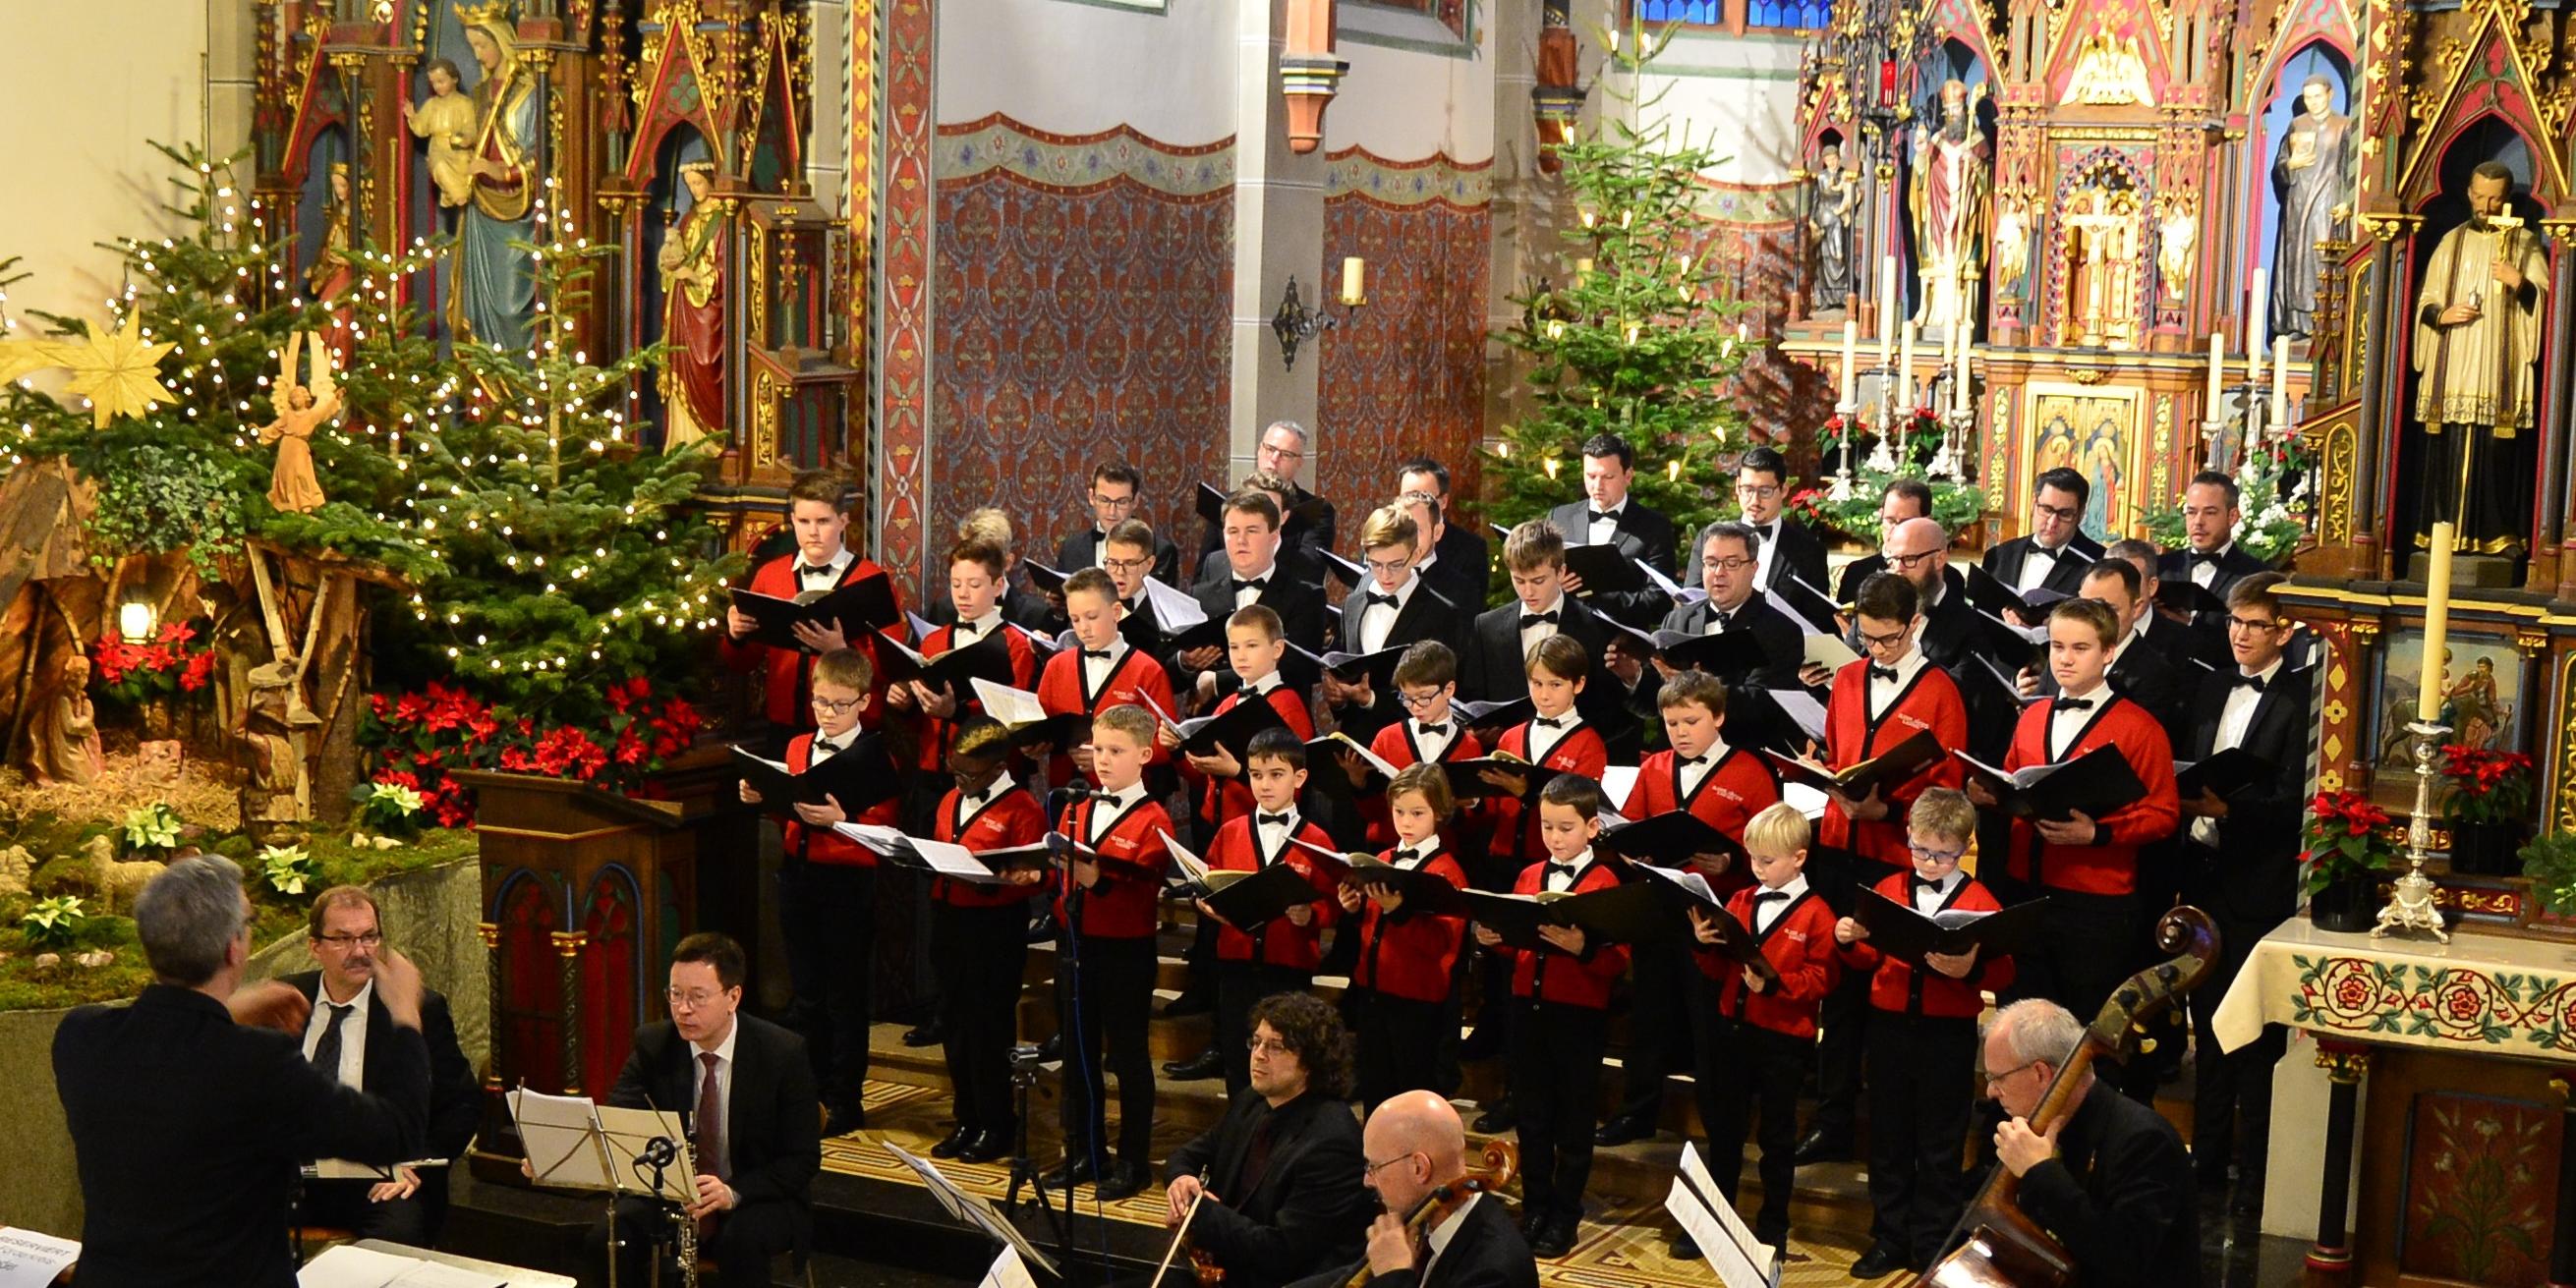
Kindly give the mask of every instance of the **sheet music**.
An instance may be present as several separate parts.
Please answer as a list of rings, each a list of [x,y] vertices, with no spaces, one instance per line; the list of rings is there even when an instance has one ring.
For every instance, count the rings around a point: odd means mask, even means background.
[[[976,884],[997,884],[1001,879],[966,846],[919,837],[908,837],[907,841],[915,853],[936,872],[944,876]]]
[[[1807,818],[1812,822],[1821,818],[1830,804],[1830,799],[1823,791],[1805,783],[1784,782],[1782,786],[1782,800]]]
[[[1804,661],[1822,666],[1829,671],[1835,671],[1857,659],[1861,656],[1839,637],[1825,634],[1811,634],[1805,637]]]
[[[958,1188],[936,1166],[890,1142],[880,1142],[885,1149],[922,1179],[940,1205],[960,1222],[977,1228],[1004,1244],[1005,1251],[1059,1279],[1063,1273],[986,1199]]]
[[[77,1259],[81,1245],[76,1241],[21,1228],[0,1226],[0,1288],[45,1288],[53,1282],[63,1268]]]
[[[676,1202],[693,1198],[693,1169],[681,1119],[677,1113],[596,1105],[584,1097],[555,1095],[532,1091],[523,1086],[509,1091],[507,1101],[537,1183],[560,1187],[658,1196]],[[677,1146],[673,1161],[663,1168],[663,1186],[656,1192],[651,1167],[638,1165],[634,1159],[656,1138],[668,1138]]]
[[[1180,869],[1185,879],[1204,888],[1209,884],[1210,869],[1202,858],[1177,841],[1168,830],[1157,829],[1164,842],[1166,851]]]
[[[499,1275],[353,1245],[340,1245],[328,1249],[308,1261],[297,1273],[298,1288],[505,1288],[509,1280]]]
[[[1699,1245],[1728,1288],[1775,1288],[1776,1282],[1773,1271],[1779,1260],[1777,1248],[1758,1242],[1737,1212],[1718,1197],[1721,1193],[1696,1149],[1682,1149],[1680,1167],[1674,1183],[1691,1204],[1702,1209],[1721,1235],[1716,1240],[1702,1240]],[[1734,1278],[1709,1255],[1721,1247],[1734,1253],[1741,1263],[1738,1273],[1749,1273],[1751,1278]]]
[[[1803,689],[1765,689],[1767,693],[1777,704],[1811,739],[1821,740],[1825,737],[1826,713],[1824,705]]]
[[[1628,800],[1641,773],[1641,766],[1606,766],[1602,776],[1601,783],[1604,799],[1614,807]]]
[[[1650,584],[1662,593],[1675,600],[1678,607],[1688,607],[1706,599],[1708,595],[1704,588],[1696,586],[1684,587],[1641,558],[1636,563]]]
[[[1673,1177],[1664,1206],[1701,1250],[1701,1257],[1725,1288],[1775,1288],[1770,1276],[1756,1267],[1744,1250],[1730,1241],[1716,1214],[1711,1204],[1703,1202],[1680,1175]]]
[[[1001,1249],[976,1288],[1036,1288],[1036,1284],[1015,1249],[1006,1243]]]
[[[845,820],[832,825],[832,830],[881,856],[898,857],[914,849],[914,841],[898,829],[887,825],[858,823]]]
[[[999,684],[982,677],[970,677],[970,684],[985,713],[1009,730],[1039,723],[1049,716],[1037,695],[1031,692]]]
[[[1327,737],[1358,756],[1374,771],[1384,777],[1391,779],[1399,772],[1395,766],[1345,733],[1336,731]]]
[[[1766,601],[1800,627],[1805,635],[1811,636],[1831,634],[1830,623],[1816,623],[1792,607],[1789,600],[1775,587],[1764,591]]]
[[[1149,577],[1144,582],[1144,593],[1159,626],[1167,634],[1176,634],[1205,623],[1208,619],[1206,611],[1193,596],[1163,584],[1157,579]]]
[[[915,642],[924,640],[937,629],[932,623],[918,614],[907,610],[905,615],[914,634]]]

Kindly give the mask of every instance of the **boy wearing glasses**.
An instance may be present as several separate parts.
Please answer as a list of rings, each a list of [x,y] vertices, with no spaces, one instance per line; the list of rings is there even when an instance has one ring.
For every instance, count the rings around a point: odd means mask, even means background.
[[[1755,584],[1766,589],[1777,584],[1784,571],[1822,593],[1826,585],[1826,555],[1821,541],[1800,522],[1784,515],[1789,479],[1787,461],[1777,450],[1767,446],[1753,446],[1741,456],[1736,474],[1735,494],[1741,511],[1741,522],[1755,532],[1761,560]]]
[[[1920,1271],[1936,1257],[1967,1198],[1960,1163],[1975,1094],[1972,1078],[1983,992],[2008,988],[2015,972],[2009,956],[1925,954],[1922,969],[1870,947],[1867,928],[1846,914],[1833,929],[1843,966],[1866,984],[1871,1015],[1867,1039],[1871,1135],[1868,1185],[1873,1209],[1871,1249],[1852,1267],[1853,1278],[1874,1279],[1901,1269]],[[1976,811],[1964,794],[1947,786],[1922,790],[1907,811],[1906,833],[1912,871],[1890,874],[1875,885],[1877,893],[1928,915],[1945,910],[1992,912],[2002,907],[1987,888],[1959,870],[1975,832]]]
[[[1438,640],[1423,640],[1410,645],[1393,672],[1392,683],[1405,717],[1381,727],[1370,741],[1370,751],[1399,772],[1416,764],[1475,759],[1483,754],[1482,742],[1451,707],[1458,690],[1456,653]],[[1381,850],[1395,843],[1386,791],[1360,802],[1368,846]],[[1358,757],[1345,751],[1339,757],[1341,770],[1349,775],[1355,788],[1363,783],[1369,770]],[[1479,848],[1462,842],[1462,848]]]
[[[847,584],[887,577],[883,569],[847,548],[848,507],[858,493],[840,474],[816,469],[799,474],[790,486],[788,518],[796,549],[758,567],[747,589],[786,600],[825,593]],[[728,605],[726,636],[719,653],[730,670],[764,672],[763,715],[781,730],[807,730],[815,726],[806,701],[817,656],[839,649],[857,650],[874,669],[874,652],[866,632],[852,640],[833,624],[799,623],[795,629],[801,648],[789,651],[747,640],[757,628],[756,620]]]
[[[1615,434],[1599,434],[1582,444],[1584,499],[1556,506],[1548,516],[1568,545],[1609,545],[1678,581],[1675,530],[1670,518],[1630,496],[1636,457],[1630,444]],[[1579,576],[1568,574],[1563,581],[1566,592],[1582,596],[1599,612],[1641,628],[1654,620],[1671,601],[1652,586],[1625,592],[1587,592]]]
[[[1359,594],[1342,605],[1342,648],[1351,653],[1365,655],[1429,640],[1447,643],[1456,638],[1461,616],[1454,601],[1427,585],[1415,566],[1422,533],[1404,504],[1394,504],[1373,511],[1362,528],[1370,581]],[[1347,682],[1326,671],[1320,678],[1322,695],[1342,731],[1363,742],[1402,719],[1402,710],[1393,693],[1374,691],[1366,674]]]
[[[1142,473],[1133,465],[1121,461],[1098,464],[1092,473],[1086,499],[1093,523],[1066,536],[1059,545],[1055,567],[1068,574],[1086,567],[1105,567],[1106,539],[1118,525],[1137,516]],[[1177,585],[1177,549],[1167,538],[1154,539],[1148,554],[1152,574],[1168,584]]]
[[[824,1104],[830,1115],[826,1134],[839,1135],[864,1127],[862,1094],[869,1070],[870,986],[876,903],[875,854],[832,829],[841,822],[898,826],[902,802],[899,793],[852,816],[831,796],[823,804],[791,803],[779,876],[779,913],[795,1011],[804,1021]],[[864,738],[860,718],[872,678],[870,659],[854,649],[835,649],[815,662],[811,704],[818,728],[791,738],[784,760],[799,774],[835,756],[851,752]],[[761,794],[745,781],[738,789],[745,804],[762,804]]]
[[[2235,1210],[2257,1211],[2263,1193],[2273,1066],[2285,1051],[2285,1030],[2268,1026],[2259,1041],[2223,1054],[2210,1030],[2211,1013],[2263,934],[2295,911],[2312,677],[2289,666],[2283,651],[2292,631],[2275,594],[2282,575],[2260,572],[2230,587],[2228,630],[2234,665],[2206,682],[2192,708],[2188,740],[2180,752],[2196,762],[2238,747],[2276,766],[2274,775],[2222,797],[2205,790],[2179,804],[2185,820],[2182,848],[2185,899],[2211,913],[2221,933],[2221,954],[2201,1004],[2191,1008],[2197,1043],[2193,1156],[2204,1188],[2223,1187],[2231,1158],[2237,1168]]]

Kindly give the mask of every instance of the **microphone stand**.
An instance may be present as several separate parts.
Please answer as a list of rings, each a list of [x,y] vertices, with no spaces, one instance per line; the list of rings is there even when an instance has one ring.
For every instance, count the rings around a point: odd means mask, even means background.
[[[1054,847],[1060,859],[1064,910],[1062,966],[1067,1000],[1061,1057],[1085,1079],[1087,1099],[1085,1123],[1086,1155],[1097,1181],[1105,1143],[1097,1138],[1106,1132],[1105,1089],[1090,1073],[1082,1030],[1085,1017],[1080,1000],[1082,962],[1079,949],[1087,890],[1075,879],[1072,828],[1075,805],[1093,798],[1096,792],[1079,776],[1053,793],[1058,799],[1055,830],[1050,834],[1062,842]],[[1060,1249],[1071,1254],[1070,1233],[1076,1210],[1074,1183],[1064,1185]],[[1041,1182],[1035,1192],[1052,1225],[1056,1222]],[[1021,1133],[1024,1141],[1027,1129],[1024,1112]]]

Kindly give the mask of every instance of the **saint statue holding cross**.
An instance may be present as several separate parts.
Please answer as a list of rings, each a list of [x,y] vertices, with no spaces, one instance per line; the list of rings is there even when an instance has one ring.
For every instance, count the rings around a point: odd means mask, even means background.
[[[2490,161],[2476,167],[2468,185],[2469,220],[2443,235],[2430,260],[2419,289],[2413,360],[2419,378],[2415,408],[2428,448],[2422,529],[2444,519],[2455,522],[2460,553],[2512,556],[2524,552],[2530,470],[2517,468],[2519,442],[2534,425],[2535,362],[2541,337],[2541,302],[2547,286],[2545,254],[2539,239],[2507,207],[2513,176],[2504,165]]]

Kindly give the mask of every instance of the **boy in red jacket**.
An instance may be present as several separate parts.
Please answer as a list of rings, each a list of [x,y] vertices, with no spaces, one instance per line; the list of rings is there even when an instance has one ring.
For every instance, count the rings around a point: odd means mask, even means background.
[[[1841,963],[1868,978],[1872,1016],[1868,1027],[1867,1073],[1870,1131],[1869,1188],[1873,1210],[1872,1247],[1852,1268],[1854,1278],[1873,1279],[1902,1269],[1920,1272],[1932,1261],[1964,1207],[1966,1190],[1960,1163],[1976,1090],[1973,1071],[1984,992],[2005,989],[2015,976],[2010,956],[1925,954],[1923,970],[1869,946],[1867,929],[1847,915],[1833,927]],[[1960,861],[1972,844],[1978,816],[1967,797],[1956,789],[1932,788],[1918,793],[1907,815],[1912,872],[1889,875],[1875,886],[1879,894],[1928,914],[1948,910],[1994,912],[2001,906],[1985,886],[1960,871]]]
[[[1398,771],[1418,763],[1472,760],[1484,754],[1481,742],[1451,708],[1457,692],[1458,656],[1448,645],[1436,640],[1423,640],[1410,645],[1397,663],[1391,679],[1406,717],[1380,728],[1370,742],[1370,751]],[[1380,850],[1398,842],[1390,817],[1391,784],[1387,792],[1359,802],[1368,844]],[[1345,750],[1338,757],[1355,788],[1363,783],[1370,768],[1359,757]],[[1454,852],[1472,852],[1469,840],[1454,837]],[[1440,813],[1445,824],[1451,811],[1445,806]]]
[[[1320,956],[1322,930],[1330,924],[1337,904],[1318,887],[1311,903],[1290,906],[1277,920],[1241,928],[1219,918],[1204,899],[1198,902],[1199,913],[1217,927],[1216,945],[1214,1049],[1220,1054],[1230,1096],[1248,1083],[1252,1009],[1263,998],[1279,992],[1304,992],[1310,987]],[[1246,752],[1243,776],[1252,808],[1220,826],[1204,858],[1210,870],[1257,872],[1285,862],[1314,884],[1320,860],[1312,852],[1290,843],[1294,839],[1332,850],[1332,838],[1312,821],[1301,817],[1297,802],[1307,776],[1304,738],[1288,730],[1268,729],[1254,736]],[[1256,604],[1237,613],[1271,613]]]
[[[1356,874],[1338,891],[1343,913],[1359,916],[1357,952],[1344,1007],[1355,1015],[1357,1090],[1367,1110],[1403,1091],[1425,1088],[1445,1095],[1448,1089],[1435,1085],[1443,1036],[1457,1033],[1460,1008],[1455,976],[1465,934],[1465,918],[1425,912],[1408,904],[1397,887]],[[1427,871],[1464,890],[1467,877],[1438,832],[1455,807],[1446,773],[1435,763],[1419,763],[1401,769],[1385,791],[1394,843],[1377,857],[1396,868]]]
[[[1123,611],[1111,575],[1096,568],[1079,570],[1065,582],[1064,597],[1077,647],[1061,650],[1048,660],[1035,691],[1048,715],[1093,715],[1118,705],[1149,704],[1156,710],[1172,714],[1172,693],[1165,671],[1153,658],[1127,644],[1118,630]],[[1093,775],[1091,742],[1084,741],[1063,749],[1032,745],[1029,750],[1046,764],[1048,785],[1062,785],[1078,774]],[[1152,727],[1147,728],[1147,747],[1154,747]]]
[[[2057,603],[2049,616],[2049,662],[2061,692],[2022,711],[2004,767],[2007,771],[2073,759],[2102,746],[2115,746],[2147,791],[2143,797],[2096,820],[2076,811],[2066,820],[2014,820],[2004,871],[2052,900],[2036,961],[2027,961],[2023,994],[2053,999],[2077,1015],[2092,1015],[2136,966],[2147,925],[2137,897],[2139,849],[2174,834],[2179,817],[2174,758],[2165,730],[2144,707],[2120,695],[2105,677],[2120,629],[2111,609],[2096,600],[2067,600]],[[1982,807],[1996,803],[1981,779],[1970,779],[1967,795]]]
[[[1697,1076],[1708,1166],[1728,1204],[1736,1198],[1749,1115],[1758,1111],[1762,1206],[1751,1227],[1758,1241],[1786,1247],[1793,1184],[1798,1090],[1814,1048],[1819,1003],[1834,982],[1833,915],[1821,898],[1809,891],[1803,871],[1810,839],[1808,820],[1793,807],[1781,802],[1764,809],[1747,824],[1743,840],[1758,885],[1739,890],[1728,902],[1728,911],[1753,932],[1776,982],[1709,946],[1698,951],[1699,966],[1717,994],[1698,1048]],[[1703,945],[1718,941],[1717,925],[1694,912],[1694,920]]]
[[[796,475],[789,490],[789,523],[797,549],[757,568],[748,590],[787,600],[886,575],[880,567],[847,549],[848,505],[858,492],[841,474],[817,469]],[[728,634],[719,651],[724,665],[737,672],[761,671],[764,675],[763,715],[771,724],[788,731],[814,728],[814,718],[805,705],[817,656],[847,647],[860,652],[872,665],[868,708],[859,713],[875,719],[874,652],[865,632],[851,639],[834,627],[800,623],[796,629],[802,650],[776,649],[747,639],[758,628],[755,620],[729,605],[727,611]]]
[[[1227,620],[1227,660],[1242,684],[1219,701],[1210,714],[1223,715],[1247,700],[1267,701],[1296,736],[1302,767],[1304,742],[1314,736],[1313,722],[1303,695],[1286,685],[1278,669],[1287,649],[1281,618],[1274,609],[1256,603],[1235,611]],[[1255,794],[1248,788],[1248,768],[1221,745],[1210,755],[1186,754],[1181,776],[1194,790],[1203,838],[1212,838],[1228,823],[1252,812]],[[1158,731],[1158,742],[1167,754],[1179,747],[1182,737],[1167,725]],[[1237,1052],[1228,1054],[1229,1067],[1245,1063]]]
[[[833,796],[820,805],[793,803],[786,827],[778,893],[782,943],[789,966],[794,1010],[803,1022],[827,1115],[826,1134],[837,1136],[864,1127],[862,1093],[869,1069],[870,989],[876,902],[876,855],[831,828],[842,821],[895,826],[900,810],[899,794],[853,815]],[[820,728],[791,738],[785,762],[797,774],[851,749],[862,740],[860,713],[867,703],[873,670],[867,655],[852,649],[834,649],[815,662],[810,703]],[[761,795],[746,782],[739,789],[745,803],[761,804]]]
[[[1531,720],[1504,731],[1494,748],[1495,754],[1509,754],[1544,769],[1582,776],[1597,784],[1607,765],[1606,745],[1600,732],[1585,722],[1576,705],[1592,671],[1592,657],[1580,641],[1562,633],[1542,640],[1531,648],[1526,659],[1526,687],[1535,714]],[[1523,798],[1531,787],[1530,775],[1488,768],[1484,780],[1505,790],[1485,800],[1485,811],[1491,820],[1494,854],[1516,867],[1546,857],[1535,811],[1524,807]]]
[[[943,988],[940,1031],[953,1092],[955,1128],[930,1151],[936,1157],[983,1163],[1012,1154],[1017,1126],[1009,1079],[1009,1051],[1016,1037],[1016,1009],[1026,961],[1027,903],[1047,874],[1042,868],[1013,868],[1002,884],[982,885],[941,878],[933,881],[930,929],[932,957]],[[1047,833],[1048,823],[1040,803],[1006,776],[1011,742],[1002,726],[987,716],[969,715],[957,723],[945,756],[955,786],[937,803],[932,837],[980,853],[1036,843]]]
[[[956,544],[949,553],[949,589],[957,620],[928,632],[918,644],[918,652],[931,659],[1000,635],[1010,660],[1009,687],[1029,690],[1036,683],[1036,652],[1027,635],[1005,624],[1001,604],[1009,589],[1005,549],[980,539]],[[963,718],[981,711],[980,702],[971,691],[952,691],[949,685],[933,690],[919,677],[887,690],[887,702],[893,709],[919,712],[922,717],[914,762],[922,771],[942,771],[947,764],[946,752]]]
[[[1474,930],[1479,943],[1512,964],[1513,1017],[1508,1036],[1525,1208],[1524,1226],[1533,1254],[1550,1258],[1566,1255],[1575,1243],[1594,1146],[1591,1120],[1598,1101],[1611,989],[1628,964],[1625,946],[1591,941],[1579,927],[1541,926],[1538,948],[1507,947],[1497,933],[1481,924]],[[1592,777],[1566,772],[1542,788],[1534,814],[1545,857],[1522,872],[1513,890],[1526,896],[1544,891],[1584,893],[1621,884],[1614,865],[1595,857],[1592,846],[1604,804],[1599,785]]]
[[[1070,839],[1096,852],[1096,857],[1069,856],[1054,908],[1065,938],[1064,968],[1059,970],[1059,1023],[1065,1036],[1062,1083],[1065,1161],[1046,1178],[1059,1191],[1096,1178],[1101,1202],[1120,1201],[1146,1186],[1156,1090],[1147,1033],[1158,957],[1154,942],[1171,820],[1142,782],[1158,723],[1141,707],[1121,704],[1095,715],[1087,759],[1100,787],[1073,808],[1064,828]],[[1102,1101],[1104,1045],[1107,1064],[1119,1080],[1120,1117],[1117,1161],[1105,1159],[1105,1107]],[[1068,606],[1078,624],[1095,593],[1075,585],[1087,571],[1068,582]]]

